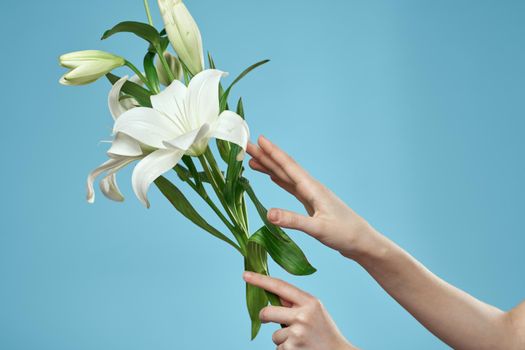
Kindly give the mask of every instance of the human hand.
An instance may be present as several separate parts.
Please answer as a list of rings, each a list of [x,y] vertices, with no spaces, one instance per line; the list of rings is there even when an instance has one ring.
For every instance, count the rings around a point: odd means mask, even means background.
[[[310,235],[349,258],[356,258],[357,254],[365,251],[369,244],[370,238],[378,233],[361,217],[350,208],[331,191],[311,176],[287,154],[263,136],[259,136],[258,145],[249,143],[247,151],[252,157],[249,162],[250,168],[268,174],[273,181],[298,199],[304,206],[309,215],[307,216],[282,209],[272,209],[268,211],[268,220],[274,224],[282,227],[300,230]]]
[[[251,272],[245,272],[242,277],[248,283],[266,290],[275,294],[281,298],[283,306],[267,306],[260,311],[260,318],[263,323],[273,322],[279,324],[288,326],[278,330],[272,336],[273,342],[278,346],[276,350],[297,350],[301,349],[314,350],[357,350],[354,346],[349,343],[340,332],[332,319],[320,301],[311,295],[281,280]]]

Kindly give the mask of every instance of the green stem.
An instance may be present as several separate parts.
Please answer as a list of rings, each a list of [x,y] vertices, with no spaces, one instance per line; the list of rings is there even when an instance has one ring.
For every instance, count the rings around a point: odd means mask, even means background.
[[[227,205],[224,199],[221,191],[217,183],[216,179],[213,175],[207,163],[206,159],[203,155],[199,155],[198,158],[201,164],[206,175],[209,179],[213,189],[228,215],[233,222],[236,222],[234,218],[231,214],[231,210],[230,209]]]
[[[235,228],[228,220],[207,194],[208,193],[201,193],[195,184],[189,180],[187,181],[186,181],[193,190],[205,201],[221,220],[229,230],[233,232]],[[239,252],[244,255],[240,248],[236,245],[237,249],[238,247]]]
[[[148,23],[152,26],[153,26],[153,22],[152,19],[148,2],[148,0],[144,0],[144,5],[146,12],[148,20]]]
[[[238,220],[239,226],[241,226],[244,232],[249,236],[249,231],[248,227],[246,211],[244,210],[243,203],[243,197],[241,197],[237,200],[235,199],[232,203],[232,208],[234,212],[234,213]],[[234,196],[237,197],[236,193]]]
[[[227,227],[232,232],[236,230],[236,229],[228,220],[220,210],[211,199],[207,196],[201,196],[201,197],[211,208],[223,222]]]
[[[225,181],[224,177],[216,161],[214,156],[209,147],[207,147],[205,152],[204,155],[207,161],[210,165],[212,167],[212,171],[216,174],[218,182],[219,181],[220,181],[220,185],[224,187]]]
[[[146,77],[137,69],[135,65],[134,65],[130,62],[126,60],[125,63],[125,65],[129,67],[141,80],[149,89],[154,91],[154,90]]]
[[[206,192],[205,188],[201,180],[197,169],[194,163],[192,158],[189,156],[183,156],[182,160],[185,163],[193,177],[197,187],[202,193],[203,194],[207,193]]]
[[[167,74],[170,81],[168,82],[170,83],[175,80],[175,78],[164,56],[164,52],[157,47],[157,53],[162,64]],[[153,26],[153,22],[150,11],[148,0],[144,0],[144,5],[146,12],[148,20],[148,23],[152,26]]]
[[[204,155],[207,161],[210,165],[214,174],[216,174],[216,181],[220,183],[220,188],[225,188],[225,179],[212,152],[210,148],[208,147],[205,152]],[[231,211],[232,215],[232,220],[243,232],[246,237],[249,237],[248,227],[245,223],[245,218],[243,218],[242,210],[237,210],[236,204],[234,201],[232,204],[233,207]]]
[[[245,198],[243,192],[241,199],[241,210],[244,223],[246,229],[249,234],[249,225],[247,213],[247,207]]]
[[[225,225],[230,231],[235,231],[236,229],[228,220],[220,210],[210,198],[209,196],[205,195],[200,195],[201,197],[210,207],[217,215]],[[197,187],[193,187],[195,188],[193,189],[197,191]]]
[[[246,251],[246,235],[243,229],[238,230],[239,226],[236,218],[233,214],[230,207],[227,204],[217,183],[215,178],[212,173],[203,154],[198,157],[205,172],[207,177],[208,177],[217,197],[221,203],[228,216],[235,226],[234,230],[232,232],[237,240],[243,251]]]

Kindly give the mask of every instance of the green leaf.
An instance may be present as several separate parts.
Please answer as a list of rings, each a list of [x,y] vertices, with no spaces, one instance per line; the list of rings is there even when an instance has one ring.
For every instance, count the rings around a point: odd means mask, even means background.
[[[242,166],[243,162],[236,159],[237,155],[241,150],[241,147],[235,144],[231,143],[229,144],[230,148],[229,155],[227,164],[228,164],[226,176],[226,182],[225,195],[226,199],[229,203],[234,204],[240,193],[242,196],[242,192],[237,191],[238,181],[237,181],[240,175],[242,170]],[[243,107],[242,98],[240,98],[237,105],[237,112],[244,120],[244,109]]]
[[[268,298],[265,291],[260,288],[246,283],[246,299],[248,311],[251,321],[252,326],[251,331],[251,339],[253,340],[257,335],[261,326],[261,321],[259,317],[259,313],[268,303]],[[254,243],[248,244],[247,251],[247,258],[245,258],[245,270],[268,275],[267,264],[267,254],[260,245]]]
[[[160,45],[159,47],[161,52],[163,53],[167,48],[169,44],[170,43],[168,38],[166,37],[161,37],[160,40]],[[157,52],[157,48],[150,44],[148,50],[148,51],[153,52]]]
[[[219,82],[219,103],[222,98],[225,92],[223,86],[222,87],[222,82]],[[220,110],[221,114],[224,110],[228,109],[228,105],[227,100],[225,105],[219,107],[221,108]]]
[[[191,176],[191,174],[189,170],[183,166],[179,164],[178,164],[172,169],[174,169],[180,179],[184,182],[186,182],[190,180]]]
[[[166,50],[170,43],[169,39],[166,37],[161,37],[160,47],[162,52],[166,51]]]
[[[239,98],[237,106],[237,110],[236,111],[238,115],[245,119],[245,115],[243,102],[242,98],[243,97]]]
[[[134,34],[143,39],[147,41],[156,48],[161,48],[161,37],[158,31],[152,26],[146,23],[130,21],[126,21],[118,24],[113,27],[113,28],[106,31],[101,38],[101,40],[105,40],[115,34],[125,32]]]
[[[232,149],[230,152],[230,162],[232,165],[233,173],[230,178],[230,181],[233,185],[232,190],[234,193],[234,199],[236,204],[242,212],[244,208],[243,200],[244,188],[239,184],[237,180],[242,176],[244,169],[242,161],[237,161],[237,156],[241,150],[241,147],[235,144],[232,144]],[[244,109],[243,102],[242,98],[239,98],[236,111],[238,115],[245,119]]]
[[[261,325],[261,321],[259,317],[259,314],[262,309],[267,306],[268,300],[266,294],[264,290],[260,288],[247,283],[246,284],[246,298],[247,306],[249,314],[251,321],[251,340],[255,339],[260,329]]]
[[[207,196],[206,191],[203,185],[203,182],[211,182],[207,177],[206,173],[204,171],[199,173],[191,156],[185,155],[181,159],[188,168],[187,171],[189,178],[193,177],[196,185],[198,193],[202,196]]]
[[[209,68],[211,69],[215,69],[216,67],[216,66],[212,57],[209,51],[208,52],[208,56]]]
[[[160,32],[159,34],[162,36],[166,36],[167,34],[166,30],[164,27]]]
[[[216,144],[220,155],[222,160],[227,164],[229,163],[229,157],[231,149],[231,146],[229,142],[220,139],[216,139]],[[211,69],[215,69],[215,64],[209,52],[208,51],[208,56],[209,64]],[[219,82],[219,102],[224,94],[224,89],[221,82],[220,84]],[[222,106],[220,110],[221,114],[227,107],[227,103],[226,105]]]
[[[180,177],[182,176],[181,180],[182,179],[186,179],[188,178],[195,179],[195,177],[191,171],[181,166],[177,165],[174,169],[179,176]],[[199,171],[201,172],[196,172],[198,176],[198,181],[200,181],[203,183],[211,183],[210,179],[208,178],[206,173],[203,171]],[[187,180],[182,180],[185,181]]]
[[[266,59],[266,60],[261,61],[254,64],[249,67],[242,72],[229,86],[221,97],[220,101],[221,111],[224,110],[225,105],[226,106],[229,95],[230,92],[234,85],[236,84],[243,78],[253,70],[260,66],[265,64],[269,62],[271,60]]]
[[[229,156],[231,148],[229,142],[220,139],[216,139],[216,144],[220,155],[222,160],[227,164],[229,160]]]
[[[229,156],[231,148],[230,143],[226,141],[220,139],[216,139],[216,144],[220,155],[222,160],[227,164],[228,164],[229,160]],[[221,82],[220,84],[219,82],[219,100],[220,100],[224,93],[224,89]],[[209,56],[210,66],[210,68],[214,69],[215,65],[211,56]],[[225,105],[220,111],[222,113],[226,107]]]
[[[269,253],[273,260],[288,272],[294,275],[307,275],[312,274],[317,271],[309,262],[300,248],[289,237],[287,242],[278,239],[270,232],[266,226],[263,226],[250,237],[248,241],[259,244]],[[283,231],[282,234],[286,235]]]
[[[194,76],[184,62],[179,57],[179,61],[181,64],[183,69],[183,73],[186,84],[187,86],[189,83],[189,82],[193,77]]]
[[[161,176],[155,180],[155,183],[161,192],[179,212],[195,224],[216,237],[234,246],[238,246],[234,242],[212,226],[201,216],[198,213],[184,195],[177,187],[164,177]]]
[[[276,306],[282,306],[282,304],[279,297],[273,293],[266,291],[266,295],[271,305]],[[282,325],[283,329],[285,326]]]
[[[249,224],[247,211],[247,207],[245,198],[244,193],[244,189],[241,188],[241,186],[239,186],[240,198],[240,208],[239,212],[241,213],[241,217],[245,218],[244,219],[245,227],[248,228],[249,228]]]
[[[128,80],[122,87],[122,92],[131,96],[136,99],[138,103],[142,106],[147,107],[152,107],[150,97],[152,93],[139,85]],[[106,74],[107,79],[112,83],[110,84],[114,84],[121,78],[111,73]]]
[[[243,177],[238,179],[239,186],[240,184],[248,195],[250,199],[254,205],[261,219],[265,225],[275,238],[282,241],[289,241],[290,239],[284,232],[281,228],[269,222],[267,218],[267,210],[264,206],[259,200],[255,194],[249,183],[249,181]]]
[[[227,90],[231,90],[232,87],[236,84],[243,78],[253,70],[260,66],[261,66],[271,61],[269,59],[265,59],[252,65],[243,71],[231,84]]]
[[[157,91],[154,92],[159,93],[160,91],[160,86],[158,74],[155,66],[154,59],[156,55],[154,52],[147,52],[144,58],[144,68],[147,80],[148,80],[150,85]]]

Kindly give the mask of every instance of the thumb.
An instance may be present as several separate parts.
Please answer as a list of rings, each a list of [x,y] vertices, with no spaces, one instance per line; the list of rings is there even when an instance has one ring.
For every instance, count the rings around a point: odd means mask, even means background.
[[[282,209],[273,208],[268,211],[267,217],[270,222],[276,225],[281,227],[299,230],[304,232],[310,235],[316,237],[318,230],[318,224],[316,219],[309,216],[302,215],[294,212]]]

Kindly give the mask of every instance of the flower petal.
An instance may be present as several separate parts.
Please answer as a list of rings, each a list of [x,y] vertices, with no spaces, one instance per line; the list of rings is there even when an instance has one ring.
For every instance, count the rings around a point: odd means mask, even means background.
[[[136,99],[130,96],[127,97],[129,98],[122,99],[120,102],[123,107],[127,110],[137,107],[140,107],[140,105],[136,100]],[[129,78],[129,82],[135,83],[136,84],[140,86],[141,86],[145,85],[139,76],[135,74]]]
[[[121,115],[129,109],[122,104],[120,100],[120,93],[123,86],[128,80],[128,76],[124,76],[115,83],[112,87],[108,96],[108,104],[109,108],[114,120],[115,120]]]
[[[91,172],[88,176],[87,181],[87,200],[89,203],[93,203],[95,198],[93,183],[98,176],[107,171],[107,175],[113,174],[137,158],[132,158],[124,157],[120,158],[110,159]]]
[[[188,121],[191,125],[190,130],[196,129],[205,123],[209,123],[210,124],[217,120],[219,113],[219,79],[227,74],[219,70],[211,69],[203,71],[192,78],[189,84],[186,100],[186,115],[189,119]]]
[[[143,107],[138,107],[127,111],[118,118],[115,122],[113,132],[116,133],[120,132],[125,134],[146,145],[156,148],[164,148],[163,141],[172,139],[182,134],[173,122],[161,113],[151,108]]]
[[[115,201],[122,202],[124,198],[117,184],[116,179],[116,172],[106,176],[100,181],[99,186],[102,193],[108,198]]]
[[[218,119],[211,127],[210,137],[215,137],[215,138],[231,142],[240,146],[242,150],[237,156],[237,160],[240,161],[244,158],[245,153],[250,134],[248,126],[244,119],[234,112],[226,110],[221,113]]]
[[[110,70],[113,66],[103,61],[90,61],[78,66],[73,69],[64,76],[66,80],[70,81],[81,80],[89,80],[99,78]]]
[[[98,80],[100,76],[96,74],[94,75],[88,75],[77,77],[72,76],[70,71],[62,76],[59,81],[60,84],[68,86],[76,86],[85,85],[89,84]]]
[[[153,152],[141,160],[134,169],[132,176],[132,186],[135,193],[141,202],[148,208],[150,205],[147,196],[147,192],[152,182],[156,180],[161,175],[175,166],[182,157],[184,153],[183,151],[175,149],[160,149]]]
[[[151,102],[154,109],[163,113],[173,121],[179,128],[182,132],[191,130],[188,125],[185,110],[185,100],[187,93],[187,87],[178,80],[174,80],[171,84],[158,94],[151,96]]]
[[[208,136],[210,129],[210,124],[205,124],[199,128],[186,133],[171,140],[163,142],[167,148],[172,148],[184,151],[186,151],[191,148],[191,146],[200,141]]]
[[[133,138],[120,132],[116,134],[116,135],[109,150],[107,152],[108,156],[112,158],[116,158],[124,156],[129,157],[136,157],[142,155],[143,153],[139,143]]]

